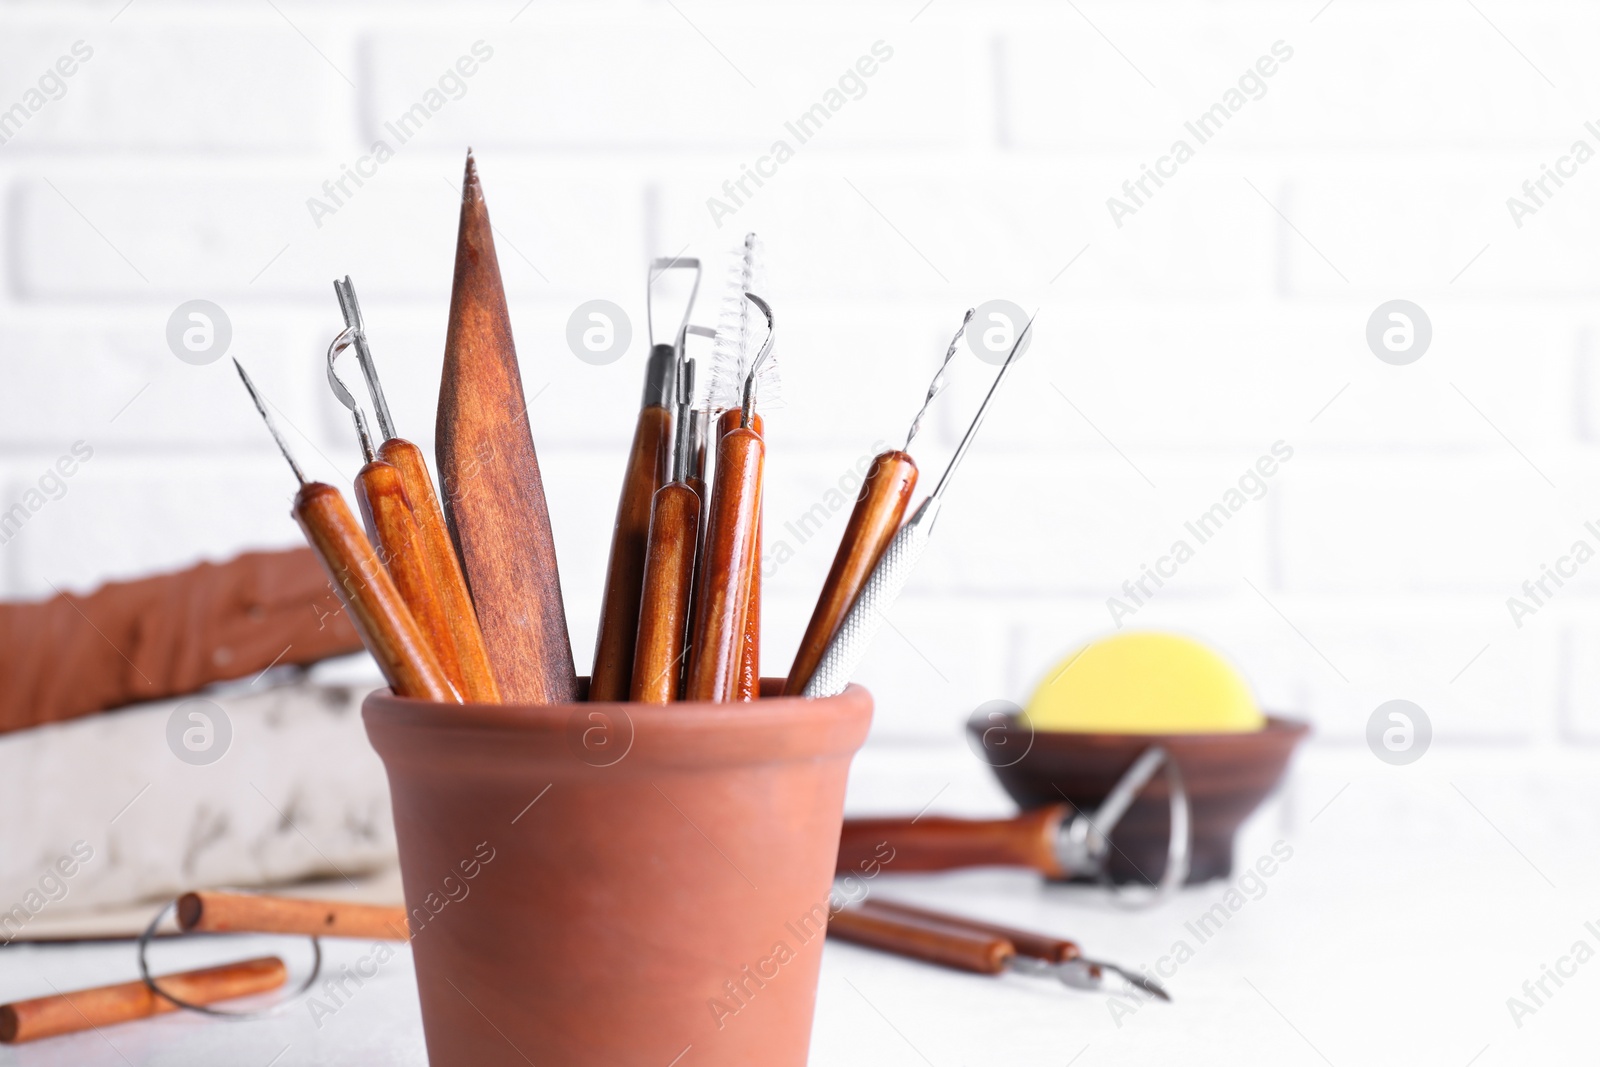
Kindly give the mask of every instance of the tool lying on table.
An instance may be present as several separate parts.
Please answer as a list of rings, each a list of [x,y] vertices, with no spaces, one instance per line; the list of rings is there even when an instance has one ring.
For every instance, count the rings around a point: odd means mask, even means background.
[[[673,462],[674,415],[684,356],[685,341],[701,275],[700,261],[692,258],[661,258],[651,261],[647,283],[647,319],[650,343],[643,396],[623,482],[613,533],[601,609],[589,695],[590,701],[618,701],[630,698],[646,558],[654,494],[667,482]],[[694,280],[672,341],[656,343],[654,331],[656,281],[674,270],[692,270]],[[680,420],[676,435],[685,436],[686,428]]]
[[[181,1008],[206,1015],[242,1020],[280,1013],[311,990],[322,970],[321,937],[386,941],[406,941],[411,936],[405,908],[219,891],[200,891],[185,894],[161,907],[137,941],[137,961],[142,981],[91,993],[116,991],[123,1011],[139,1010],[108,1021],[137,1018]],[[204,970],[154,977],[148,959],[148,949],[170,915],[181,933],[305,935],[311,939],[312,964],[306,976],[288,996],[264,1008],[234,1009],[211,1007],[214,1002],[283,986],[286,972],[281,960],[269,958]]]
[[[1169,856],[1158,889],[1164,893],[1180,887],[1189,873],[1190,817],[1187,795],[1176,764],[1161,746],[1151,746],[1126,771],[1096,811],[1072,813],[1069,805],[1051,805],[1005,820],[972,820],[924,815],[913,818],[846,818],[842,830],[837,869],[842,872],[863,869],[886,841],[894,850],[895,871],[935,871],[978,866],[1030,867],[1053,879],[1096,878],[1106,875],[1115,828],[1145,784],[1165,765],[1170,802]]]
[[[370,352],[364,322],[349,276],[333,284],[346,326],[327,351],[327,376],[335,396],[351,411],[367,465],[357,477],[357,498],[370,535],[384,551],[386,565],[449,678],[465,700],[498,703],[499,694],[473,604],[421,448],[397,435]],[[338,378],[335,365],[339,354],[353,346],[367,386],[382,441],[374,452],[366,419],[350,390]]]
[[[968,451],[998,389],[1014,363],[1032,325],[1031,317],[1015,340],[1011,350],[933,491],[888,543],[830,642],[803,690],[805,697],[828,697],[843,692],[885,620],[888,609],[896,601],[928,545],[950,478]]]
[[[437,462],[444,490],[446,513],[502,695],[511,702],[553,704],[575,702],[578,692],[544,488],[529,425],[528,402],[524,395],[489,216],[473,158],[469,150],[463,184],[455,268],[437,416]]]
[[[287,971],[281,958],[262,957],[228,964],[158,976],[161,993],[144,980],[113,984],[0,1005],[0,1043],[11,1044],[74,1033],[177,1011],[182,1004],[205,1005],[273,990],[285,985]]]
[[[802,693],[844,617],[873,570],[887,545],[899,530],[918,478],[918,467],[908,451],[933,400],[944,390],[948,369],[975,310],[969,308],[944,357],[909,428],[903,448],[879,453],[869,467],[818,600],[793,662],[784,689],[785,696]]]
[[[947,967],[995,976],[1007,971],[1053,977],[1073,988],[1110,992],[1134,989],[1166,1001],[1172,998],[1152,979],[1107,962],[1085,959],[1074,942],[872,897],[859,905],[834,912],[829,919],[829,936]]]
[[[739,699],[739,674],[744,652],[750,586],[759,562],[754,556],[759,520],[765,441],[752,424],[758,376],[771,351],[775,335],[771,309],[760,296],[749,292],[743,295],[766,316],[766,337],[744,373],[738,427],[723,435],[717,443],[712,496],[698,580],[685,693],[688,700],[729,701]]]
[[[197,891],[184,894],[175,901],[175,918],[182,932],[297,934],[387,940],[406,940],[409,935],[405,909],[401,907],[220,891]]]
[[[308,481],[288,449],[262,399],[242,365],[233,360],[242,382],[300,484],[291,511],[317,554],[359,634],[396,695],[458,704],[462,702],[390,577],[338,490],[324,483]]]

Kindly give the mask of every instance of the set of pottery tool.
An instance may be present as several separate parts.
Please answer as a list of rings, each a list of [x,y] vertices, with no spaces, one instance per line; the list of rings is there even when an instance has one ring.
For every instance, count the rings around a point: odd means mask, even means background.
[[[482,185],[468,153],[437,415],[435,484],[421,451],[394,427],[351,279],[334,283],[343,324],[326,352],[327,381],[351,417],[364,462],[354,482],[360,520],[336,487],[305,478],[243,366],[238,373],[300,484],[291,508],[347,616],[390,684],[364,702],[366,732],[388,771],[407,909],[213,893],[189,894],[162,911],[139,944],[143,981],[0,1006],[0,1040],[20,1040],[184,1008],[220,1015],[249,1014],[212,1004],[284,987],[288,971],[274,956],[157,978],[143,952],[169,911],[181,930],[346,936],[411,941],[430,1059],[434,1064],[647,1062],[691,1046],[699,1064],[804,1064],[824,935],[987,976],[1018,972],[1057,978],[1071,987],[1167,996],[1150,978],[1083,956],[1073,941],[881,899],[835,908],[831,880],[893,850],[895,873],[991,865],[1031,867],[1051,878],[1146,883],[1160,893],[1231,870],[1233,831],[1277,781],[1304,726],[1260,714],[1241,678],[1211,650],[1171,635],[1119,634],[1074,653],[1022,708],[970,722],[974,745],[1024,811],[1012,819],[842,818],[846,771],[871,722],[871,694],[849,682],[928,545],[947,490],[1033,325],[1024,325],[932,491],[912,510],[919,472],[909,449],[946,382],[973,311],[961,320],[900,446],[874,457],[787,675],[763,678],[760,671],[762,514],[778,320],[753,234],[732,253],[712,326],[698,310],[702,261],[682,256],[649,263],[645,379],[611,535],[591,676],[580,679],[574,665],[547,504]],[[497,855],[487,836],[507,838],[468,907],[436,907],[438,879],[477,849]],[[748,1001],[750,974],[772,964],[790,976]],[[368,398],[360,402],[340,367],[353,352]]]
[[[354,480],[361,525],[335,487],[305,479],[242,364],[238,373],[300,483],[292,511],[394,693],[439,702],[562,704],[579,698],[549,517],[483,191],[471,153],[467,161],[436,429],[443,504],[419,448],[396,435],[350,278],[334,283],[345,325],[327,351],[327,377],[336,397],[351,413],[365,463]],[[775,312],[765,296],[761,243],[751,233],[733,256],[715,327],[692,324],[702,271],[698,258],[653,260],[647,285],[650,343],[643,393],[614,523],[587,699],[592,702],[755,701],[760,695],[762,482],[767,447],[760,404],[775,393]],[[820,698],[842,692],[928,543],[944,493],[1032,325],[1025,326],[937,485],[908,520],[904,518],[918,475],[908,450],[930,405],[943,389],[969,310],[907,432],[905,447],[881,453],[872,463],[782,692]],[[693,278],[670,339],[656,337],[657,293],[668,274]],[[339,356],[352,349],[367,387],[373,419],[337,372]],[[709,375],[687,351],[694,335],[714,339]]]
[[[650,342],[643,390],[611,535],[592,671],[582,680],[575,669],[547,501],[483,187],[470,151],[466,163],[435,429],[437,482],[421,450],[394,426],[352,279],[334,282],[342,322],[324,356],[328,386],[349,414],[362,455],[353,510],[338,487],[307,478],[275,424],[271,403],[236,360],[239,377],[299,484],[290,508],[352,626],[389,684],[364,701],[366,731],[388,772],[407,908],[365,913],[354,906],[195,894],[173,905],[180,929],[410,939],[430,1058],[436,1064],[513,1062],[512,1047],[545,1062],[639,1062],[693,1044],[700,1064],[804,1063],[824,939],[849,760],[867,736],[872,697],[848,681],[926,547],[946,491],[1032,326],[1024,327],[931,494],[906,518],[918,475],[908,448],[945,384],[971,311],[961,321],[900,447],[875,457],[787,675],[761,677],[761,554],[768,411],[778,391],[774,352],[781,315],[766,285],[760,241],[748,234],[730,256],[713,313],[699,309],[701,260],[682,256],[650,262],[646,290]],[[143,981],[3,1006],[0,1037],[15,1041],[184,1008],[216,1015],[250,1014],[212,1004],[284,987],[288,971],[275,956],[157,977],[144,962],[154,923],[139,946]],[[718,1024],[717,992],[783,930],[805,931],[784,963],[791,978],[759,1001],[756,1020],[733,1031]],[[509,829],[501,860],[474,886],[471,906],[433,910],[438,877]],[[1017,932],[999,948],[1003,970],[1029,966]],[[1064,955],[1049,964],[1078,985],[1090,981]],[[878,916],[880,946],[902,952]],[[945,926],[936,935],[960,940],[982,935]]]

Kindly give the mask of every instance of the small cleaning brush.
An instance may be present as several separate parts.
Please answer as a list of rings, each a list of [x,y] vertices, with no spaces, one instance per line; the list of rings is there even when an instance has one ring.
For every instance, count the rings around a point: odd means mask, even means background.
[[[751,701],[759,696],[761,509],[762,470],[765,456],[764,425],[755,408],[758,396],[764,405],[776,399],[778,381],[772,359],[773,319],[769,303],[755,286],[764,285],[760,242],[754,233],[746,235],[727,273],[725,297],[719,317],[709,393],[711,408],[723,410],[715,430],[717,459],[695,604],[686,695],[690,699]]]
[[[722,362],[731,365],[736,358],[740,375],[732,378],[733,394],[725,398],[729,409],[719,422],[719,437],[740,425],[746,425],[764,439],[764,421],[753,409],[758,395],[764,406],[777,406],[781,400],[781,383],[776,362],[768,351],[766,358],[758,360],[757,314],[745,294],[771,295],[763,258],[764,248],[755,233],[748,233],[739,247],[734,250],[719,321],[719,338],[726,334],[725,348],[731,349]],[[758,503],[746,618],[736,696],[746,702],[760,697],[760,653],[764,508]],[[770,331],[770,320],[761,332],[763,336]]]
[[[744,296],[748,292],[771,300],[763,259],[764,247],[753,231],[733,251],[725,279],[724,293],[718,313],[715,344],[713,348],[709,395],[713,410],[722,411],[740,407],[745,402],[744,391],[749,372],[759,353],[766,331],[761,313]],[[781,386],[776,359],[769,355],[761,364],[755,380],[755,397],[765,406],[773,406],[779,399]]]

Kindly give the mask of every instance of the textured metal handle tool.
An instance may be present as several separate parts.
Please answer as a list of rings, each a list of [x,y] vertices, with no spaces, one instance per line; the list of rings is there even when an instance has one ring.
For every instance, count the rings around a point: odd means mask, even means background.
[[[804,696],[813,698],[833,696],[843,692],[885,620],[885,613],[898,598],[929,543],[933,525],[940,508],[939,498],[930,496],[891,540],[827,649],[803,692]]]

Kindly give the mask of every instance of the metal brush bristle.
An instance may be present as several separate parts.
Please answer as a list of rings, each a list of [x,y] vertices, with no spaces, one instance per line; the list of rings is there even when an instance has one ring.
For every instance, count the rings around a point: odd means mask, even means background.
[[[744,297],[747,292],[768,296],[762,244],[756,234],[750,232],[735,251],[725,278],[725,289],[718,316],[708,392],[711,406],[715,409],[734,408],[742,403],[745,380],[765,338],[765,317]],[[756,393],[762,406],[771,406],[779,397],[781,385],[775,358],[768,357],[760,368],[756,383]]]

